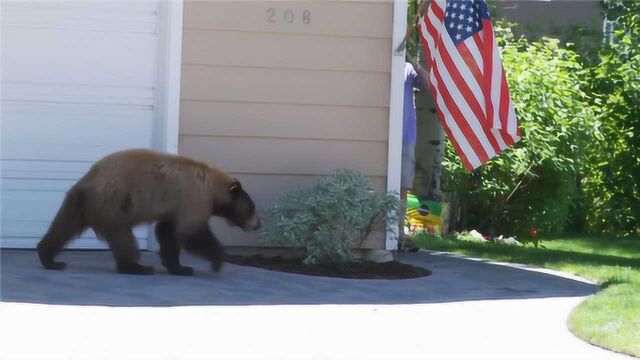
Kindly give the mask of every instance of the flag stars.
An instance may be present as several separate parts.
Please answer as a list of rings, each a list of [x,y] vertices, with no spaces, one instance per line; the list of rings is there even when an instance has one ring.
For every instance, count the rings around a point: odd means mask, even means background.
[[[476,33],[482,30],[482,25],[481,20],[484,16],[485,6],[482,0],[448,0],[446,4],[445,15],[444,19],[445,27],[450,37],[456,44],[465,40]]]

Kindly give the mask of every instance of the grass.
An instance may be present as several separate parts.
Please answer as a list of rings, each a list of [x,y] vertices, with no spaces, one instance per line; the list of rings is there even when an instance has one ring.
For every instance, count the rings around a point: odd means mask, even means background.
[[[573,310],[568,321],[568,326],[576,335],[593,344],[616,351],[640,357],[640,238],[628,239],[585,237],[565,237],[542,240],[541,244],[545,248],[535,248],[531,245],[523,246],[511,246],[492,243],[467,241],[423,235],[419,235],[415,238],[419,246],[427,249],[445,251],[495,260],[533,265],[568,272],[595,281],[601,285],[602,290],[586,299]]]

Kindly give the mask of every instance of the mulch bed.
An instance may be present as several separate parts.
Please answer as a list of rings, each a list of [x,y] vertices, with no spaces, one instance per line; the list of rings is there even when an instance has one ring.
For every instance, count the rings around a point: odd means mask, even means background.
[[[364,279],[408,279],[428,276],[432,273],[427,269],[395,261],[385,262],[364,261],[353,263],[343,267],[322,265],[307,265],[303,263],[301,258],[267,257],[259,255],[247,256],[234,255],[228,254],[226,257],[226,261],[232,264],[256,267],[269,270],[308,275],[343,278]]]

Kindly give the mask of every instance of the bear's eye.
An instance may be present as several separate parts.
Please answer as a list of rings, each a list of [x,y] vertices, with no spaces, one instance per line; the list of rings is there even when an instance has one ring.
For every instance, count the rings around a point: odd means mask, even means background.
[[[241,190],[241,184],[237,181],[230,185],[229,189],[232,193],[239,192],[237,191]]]

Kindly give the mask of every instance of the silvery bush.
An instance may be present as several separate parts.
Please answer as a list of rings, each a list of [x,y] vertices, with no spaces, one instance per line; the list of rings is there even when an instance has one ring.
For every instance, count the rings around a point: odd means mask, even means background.
[[[372,190],[364,176],[355,170],[344,169],[335,172],[329,176],[321,178],[310,185],[285,194],[270,207],[266,209],[265,225],[260,235],[261,243],[272,246],[291,246],[303,249],[306,256],[304,260],[305,264],[346,264],[357,260],[354,249],[361,248],[369,236],[375,233],[384,232],[397,226],[399,219],[398,209],[400,204],[398,196],[394,194]]]

